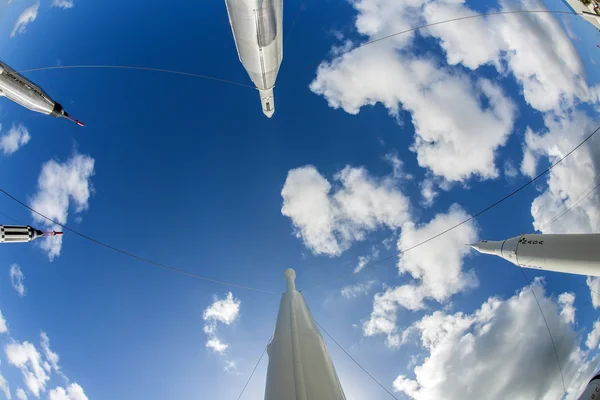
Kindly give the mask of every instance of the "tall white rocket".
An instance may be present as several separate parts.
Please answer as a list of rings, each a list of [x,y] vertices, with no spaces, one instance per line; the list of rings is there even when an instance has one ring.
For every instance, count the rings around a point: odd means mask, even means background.
[[[483,240],[470,246],[481,253],[496,255],[505,259],[521,267],[584,275],[600,276],[600,234],[524,234],[502,241],[491,241]]]
[[[259,91],[263,113],[270,118],[275,110],[273,94],[275,83],[283,57],[283,42],[282,38],[283,16],[283,0],[225,0],[232,30],[239,58],[254,84]]]
[[[273,338],[267,349],[269,360],[266,385],[265,400],[345,400],[345,396],[326,346],[301,293],[295,289],[295,273],[294,269],[287,269],[285,275],[287,288],[282,297]]]

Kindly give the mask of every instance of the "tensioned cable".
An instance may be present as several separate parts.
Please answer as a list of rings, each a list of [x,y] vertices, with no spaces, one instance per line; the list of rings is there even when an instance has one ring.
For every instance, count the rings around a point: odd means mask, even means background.
[[[437,234],[412,246],[409,247],[398,254],[394,254],[390,256],[367,265],[361,270],[375,266],[421,246],[451,231],[480,216],[503,202],[532,184],[540,178],[550,172],[551,170],[576,151],[595,135],[600,130],[600,126],[564,156],[551,165],[545,170],[521,186],[505,196],[488,206],[473,215]],[[325,281],[321,282],[316,285],[311,286],[303,291],[309,290],[327,283],[337,280],[353,273],[354,272],[350,272]]]
[[[559,219],[565,215],[574,208],[587,198],[590,195],[599,187],[600,187],[600,183],[598,183],[593,189],[586,194],[583,198],[579,199],[589,188],[589,186],[578,197],[576,201],[563,212],[538,229],[540,232],[542,231],[547,227],[551,225]]]
[[[544,313],[537,297],[529,279],[525,273],[523,267],[515,265],[516,267],[520,269],[524,277],[527,282],[542,316],[545,325],[551,341],[557,363],[559,370],[562,382],[564,393],[566,396],[567,391],[563,373],[558,354],[555,342],[548,323]]]
[[[105,65],[99,64],[97,65],[71,65],[53,66],[37,68],[32,68],[18,71],[19,73],[23,73],[39,71],[63,69],[81,69],[85,68],[90,69],[115,69],[136,70],[167,73],[188,76],[221,82],[248,88],[257,89],[253,86],[221,78],[206,75],[187,72],[172,70],[157,68],[134,66],[112,65]]]
[[[53,66],[25,69],[18,72],[23,73],[49,70],[70,69],[81,69],[85,68],[92,69],[116,69],[135,70],[159,72],[188,76],[216,81],[253,89],[257,89],[253,86],[221,78],[200,74],[166,69],[134,66],[112,65],[105,65],[99,64],[97,65],[73,65]],[[340,56],[352,51],[390,38],[433,26],[465,20],[483,17],[512,14],[533,14],[538,13],[580,15],[569,11],[545,10],[516,10],[512,11],[502,11],[471,15],[427,24],[412,28],[375,39],[366,42],[339,53]],[[296,21],[295,19],[292,26],[286,37],[285,42],[289,38]],[[301,7],[298,13],[300,13]]]
[[[247,387],[253,376],[265,353],[268,346],[265,346],[260,356],[251,373],[242,390],[240,394],[236,400],[240,400]]]
[[[353,47],[350,49],[340,52],[339,55],[343,55],[356,49],[370,45],[393,37],[420,30],[426,28],[438,25],[465,20],[483,17],[503,15],[514,14],[534,14],[538,13],[559,14],[580,15],[570,11],[544,10],[514,10],[512,11],[504,11],[492,12],[467,16],[459,17],[447,20],[431,23],[412,28],[375,39],[366,42]]]
[[[170,271],[175,272],[206,281],[253,291],[274,294],[279,294],[279,292],[232,283],[206,277],[181,269],[173,267],[144,258],[120,249],[95,239],[55,221],[34,209],[29,206],[1,188],[0,187],[0,192],[34,213],[66,230],[94,243],[119,253],[138,260]]]
[[[372,375],[351,355],[340,345],[332,335],[328,333],[328,332],[318,321],[314,320],[315,322],[320,328],[352,361],[376,383],[394,399],[399,400],[395,396]]]

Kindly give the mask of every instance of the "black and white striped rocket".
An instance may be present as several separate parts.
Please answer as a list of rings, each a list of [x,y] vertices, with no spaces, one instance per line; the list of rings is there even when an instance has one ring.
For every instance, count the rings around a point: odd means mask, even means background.
[[[0,243],[26,243],[36,239],[37,238],[45,236],[55,236],[62,235],[64,232],[48,231],[44,231],[36,229],[30,226],[24,226],[0,225]]]
[[[0,61],[0,96],[6,97],[16,103],[30,110],[58,118],[65,118],[70,120],[80,126],[85,126],[82,122],[70,116],[59,103],[55,101],[43,90],[38,86],[8,66],[5,62]]]

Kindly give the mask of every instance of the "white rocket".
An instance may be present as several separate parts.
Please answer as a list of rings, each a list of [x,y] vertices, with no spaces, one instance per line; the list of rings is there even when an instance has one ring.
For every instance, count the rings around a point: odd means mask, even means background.
[[[600,372],[591,379],[584,391],[578,399],[579,400],[596,400],[600,399]]]
[[[0,96],[4,96],[29,110],[59,118],[65,118],[70,120],[80,126],[85,126],[82,122],[71,117],[63,108],[60,104],[56,102],[44,91],[38,86],[11,68],[0,60]]]
[[[34,228],[30,226],[20,226],[0,225],[0,243],[25,243],[30,242],[35,239],[39,237],[46,236],[55,236],[64,234],[63,232],[49,231],[42,231]]]
[[[502,241],[491,241],[483,240],[470,246],[481,253],[496,255],[505,259],[518,266],[522,267],[574,274],[600,276],[600,234],[523,234],[523,235]]]
[[[282,26],[283,12],[282,0],[225,0],[233,35],[239,58],[251,79],[259,91],[263,112],[269,119],[273,114],[275,109],[274,105],[273,90],[283,56]]]
[[[302,295],[295,287],[295,272],[292,268],[285,271],[287,290],[282,296],[275,330],[273,338],[267,349],[269,360],[266,385],[265,400],[342,400],[346,399],[331,359],[329,355],[324,341],[317,327]]]

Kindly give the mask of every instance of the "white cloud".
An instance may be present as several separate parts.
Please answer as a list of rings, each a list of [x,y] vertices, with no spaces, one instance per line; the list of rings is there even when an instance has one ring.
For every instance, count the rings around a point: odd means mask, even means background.
[[[598,346],[598,344],[600,340],[600,320],[599,320],[594,323],[592,331],[588,334],[586,342],[586,346],[591,350],[596,350]]]
[[[16,125],[13,124],[10,130],[4,135],[0,136],[0,150],[2,150],[5,155],[10,155],[14,153],[21,147],[28,143],[31,137],[29,133],[27,128],[22,124]]]
[[[219,300],[215,295],[213,303],[206,308],[203,313],[203,318],[205,322],[204,331],[207,335],[208,339],[206,343],[206,347],[220,354],[222,354],[228,349],[229,345],[221,340],[218,336],[217,327],[218,323],[229,325],[236,321],[239,316],[241,301],[238,299],[234,298],[232,293],[228,292],[225,299]]]
[[[225,343],[221,342],[219,338],[215,336],[207,341],[205,347],[212,350],[217,353],[222,354],[229,348],[229,345]]]
[[[13,342],[5,345],[5,352],[8,363],[20,369],[23,376],[24,382],[31,394],[38,398],[40,397],[40,393],[46,391],[46,384],[49,380],[49,376],[44,369],[41,355],[31,343],[27,342],[20,343],[18,342]]]
[[[393,382],[394,389],[415,400],[440,398],[449,399],[530,399],[551,400],[562,398],[563,386],[552,344],[536,301],[528,285],[510,299],[489,298],[478,310],[471,314],[459,312],[451,315],[438,311],[424,317],[409,329],[419,336],[421,346],[429,353],[414,370],[414,379],[401,375]],[[556,343],[556,347],[568,391],[567,399],[574,399],[593,374],[598,359],[588,360],[589,354],[579,347],[579,340],[571,322],[561,316],[559,308],[553,300],[545,295],[540,281],[536,280],[532,285]]]
[[[18,18],[11,33],[10,37],[12,38],[18,33],[24,33],[28,24],[32,23],[37,17],[39,6],[40,5],[39,1],[33,5],[25,9]]]
[[[462,64],[469,69],[475,69],[485,64],[493,65],[502,74],[506,68],[522,86],[525,99],[532,107],[544,112],[572,106],[576,98],[587,100],[588,96],[587,86],[583,79],[584,67],[574,47],[556,18],[550,14],[537,13],[535,14],[516,14],[486,17],[461,22],[459,27],[455,24],[443,24],[428,28],[425,32],[440,39],[440,43],[445,52],[449,64]],[[423,15],[428,23],[458,17],[477,14],[466,6],[463,0],[439,0],[427,2],[423,9]],[[517,9],[534,10],[547,10],[543,2],[536,0],[521,0],[517,2],[500,0],[500,11],[509,11]]]
[[[50,342],[49,338],[45,332],[41,332],[40,336],[41,338],[41,346],[46,360],[54,371],[60,374],[61,373],[60,368],[58,364],[60,358],[58,354],[54,352],[50,349]],[[47,368],[48,372],[51,372],[48,370]]]
[[[53,0],[52,5],[53,7],[57,7],[61,8],[66,9],[72,8],[74,5],[74,1],[72,0]]]
[[[349,285],[341,289],[341,295],[346,298],[353,298],[368,294],[369,291],[376,281],[373,280],[369,281],[358,283],[354,285]]]
[[[24,275],[21,270],[18,264],[11,265],[9,275],[10,275],[11,283],[13,287],[21,297],[25,296],[26,290],[23,282],[24,278]]]
[[[362,106],[382,103],[392,115],[397,115],[401,107],[411,113],[416,135],[412,150],[416,152],[419,165],[430,169],[433,173],[450,181],[463,181],[475,174],[483,178],[495,178],[498,174],[494,161],[496,149],[505,144],[514,122],[514,106],[497,85],[486,79],[471,79],[461,72],[449,70],[431,59],[413,57],[405,53],[399,53],[391,41],[354,50],[330,62],[324,62],[319,66],[316,79],[309,85],[312,91],[325,97],[332,108],[342,108],[348,113],[357,114]],[[484,107],[483,98],[489,107]]]
[[[504,174],[507,178],[511,179],[517,177],[519,173],[519,171],[511,160],[507,160],[504,164]]]
[[[575,322],[575,310],[574,306],[575,296],[573,293],[562,293],[558,298],[558,303],[561,307],[560,314],[563,319],[565,323],[574,324]]]
[[[532,202],[531,213],[534,219],[533,226],[544,233],[585,233],[598,232],[600,228],[600,192],[594,192],[551,225],[545,226],[595,187],[599,172],[600,152],[599,139],[593,138],[554,168],[547,175],[547,188]],[[524,158],[521,167],[522,172],[531,176],[535,175],[538,160],[545,157],[552,163],[563,157],[598,127],[583,113],[574,112],[567,117],[557,117],[547,113],[544,118],[548,131],[538,134],[530,130],[526,134]]]
[[[387,335],[387,346],[395,347],[400,344],[397,325],[397,313],[400,306],[412,310],[425,309],[425,299],[432,299],[443,304],[453,295],[476,285],[477,280],[473,273],[462,271],[463,260],[471,252],[464,244],[474,242],[477,237],[477,229],[473,220],[428,243],[400,255],[398,267],[400,274],[409,274],[415,279],[411,283],[387,289],[375,295],[370,319],[363,324],[363,333],[367,336],[382,334]],[[428,223],[417,227],[412,221],[404,224],[397,248],[402,252],[466,219],[470,216],[457,205],[452,205],[447,213],[437,215]]]
[[[366,233],[381,227],[397,228],[408,219],[409,201],[396,186],[397,182],[393,177],[374,178],[363,168],[346,167],[334,176],[336,187],[332,192],[332,185],[312,166],[307,166],[290,170],[281,193],[283,198],[282,214],[291,218],[296,230],[296,234],[313,253],[337,256],[350,247],[352,242],[363,240]]]
[[[7,323],[3,316],[1,310],[0,312],[0,334],[6,333],[8,332],[8,328]]]
[[[12,399],[10,390],[9,385],[6,379],[0,373],[0,390],[2,390],[6,398],[6,399],[10,400]]]
[[[18,400],[27,400],[27,396],[25,392],[22,388],[18,388],[15,393]]]
[[[596,277],[587,277],[586,282],[589,288],[593,306],[596,309],[600,307],[600,278]]]
[[[237,364],[235,361],[231,360],[227,360],[226,359],[224,368],[225,372],[235,372],[237,369]]]
[[[94,159],[86,155],[76,154],[63,163],[52,160],[46,162],[43,166],[38,179],[37,190],[30,202],[30,206],[37,211],[62,224],[66,223],[70,205],[72,201],[77,215],[88,208],[88,203],[92,190],[90,178],[94,173]],[[51,261],[60,254],[62,243],[62,236],[42,238],[41,246],[47,253]],[[51,229],[55,228],[52,223],[36,214],[32,213],[34,221]]]
[[[375,259],[379,257],[379,251],[377,247],[373,246],[369,255],[363,256],[359,256],[358,259],[358,263],[353,272],[358,273],[364,269],[369,263],[372,259]]]
[[[58,387],[49,391],[49,400],[88,400],[88,397],[86,396],[82,387],[76,383],[73,383],[68,386],[66,390],[62,387]]]

